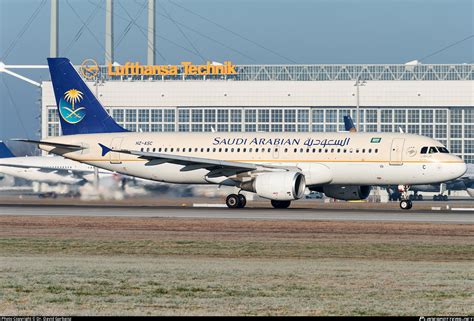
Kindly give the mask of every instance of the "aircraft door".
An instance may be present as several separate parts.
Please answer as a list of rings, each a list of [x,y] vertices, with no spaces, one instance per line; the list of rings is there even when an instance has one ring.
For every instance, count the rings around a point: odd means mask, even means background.
[[[121,158],[121,153],[114,152],[110,152],[110,163],[113,164],[120,164],[122,163]],[[113,149],[121,149],[121,146],[123,139],[122,137],[112,138],[111,147]]]
[[[403,163],[403,148],[405,139],[401,138],[394,138],[392,141],[390,153],[390,165],[402,165]]]

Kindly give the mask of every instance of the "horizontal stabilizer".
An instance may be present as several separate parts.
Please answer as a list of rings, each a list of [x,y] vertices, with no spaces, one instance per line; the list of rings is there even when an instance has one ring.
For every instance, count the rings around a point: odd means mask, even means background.
[[[58,148],[74,150],[79,150],[83,149],[83,147],[79,145],[68,144],[58,143],[43,141],[34,140],[24,139],[12,139],[13,141],[17,141],[35,144],[39,145],[43,145],[50,146]]]

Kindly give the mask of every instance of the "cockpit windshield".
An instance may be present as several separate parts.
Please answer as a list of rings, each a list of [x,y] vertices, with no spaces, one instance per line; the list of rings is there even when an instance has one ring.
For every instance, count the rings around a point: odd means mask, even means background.
[[[446,147],[440,146],[424,146],[423,148],[422,146],[420,153],[423,154],[427,154],[442,153],[449,153],[449,151]]]

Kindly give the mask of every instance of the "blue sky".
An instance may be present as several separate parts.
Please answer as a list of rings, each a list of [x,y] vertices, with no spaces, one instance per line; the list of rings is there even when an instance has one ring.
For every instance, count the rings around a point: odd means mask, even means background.
[[[235,0],[157,0],[156,18],[158,35],[156,41],[158,50],[157,63],[175,64],[184,61],[201,62],[208,59],[216,61],[230,60],[236,64],[278,64],[301,63],[316,64],[337,63],[401,63],[422,58],[452,43],[474,34],[473,21],[473,0]],[[18,34],[42,0],[0,0],[0,58],[7,64],[45,64],[49,51],[49,26],[50,6],[49,1],[42,7],[37,17],[20,39]],[[103,64],[104,58],[105,1],[89,0],[60,0],[60,23],[59,52],[77,64],[87,58],[94,58]],[[38,89],[8,75],[0,74],[0,139],[27,136],[31,138],[38,136],[40,107],[38,101],[40,97]],[[115,60],[119,62],[130,61],[146,62],[146,40],[143,33],[146,26],[146,13],[145,0],[115,0]],[[422,61],[424,63],[474,63],[474,37],[462,43]],[[22,70],[21,73],[38,81],[49,78],[47,71]],[[16,39],[16,44],[5,58],[5,52]],[[90,16],[90,21],[81,33],[80,28]],[[130,24],[130,16],[137,21]]]

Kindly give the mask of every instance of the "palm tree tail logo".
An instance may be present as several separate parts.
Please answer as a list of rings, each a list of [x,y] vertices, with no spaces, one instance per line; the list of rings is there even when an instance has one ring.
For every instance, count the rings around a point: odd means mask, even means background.
[[[76,124],[80,122],[86,116],[85,107],[76,106],[83,98],[83,93],[76,89],[71,89],[66,91],[60,101],[59,111],[62,119],[68,123],[72,124]]]

